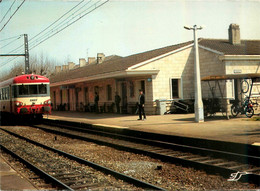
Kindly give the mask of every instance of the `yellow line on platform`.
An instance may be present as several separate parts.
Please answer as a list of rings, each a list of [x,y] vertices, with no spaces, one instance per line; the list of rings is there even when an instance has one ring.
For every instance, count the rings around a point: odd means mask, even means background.
[[[126,127],[113,125],[99,124],[93,124],[93,126],[97,126],[101,127],[99,126],[105,127],[118,128],[125,129],[130,127]]]
[[[260,142],[255,142],[251,145],[257,146],[260,146]]]

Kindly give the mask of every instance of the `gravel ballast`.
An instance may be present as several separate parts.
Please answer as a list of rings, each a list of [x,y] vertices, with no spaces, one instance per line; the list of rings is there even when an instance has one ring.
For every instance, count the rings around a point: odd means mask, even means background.
[[[136,178],[169,190],[221,190],[256,189],[256,186],[252,184],[237,182],[230,182],[220,176],[206,174],[205,172],[196,170],[191,168],[187,168],[177,165],[168,163],[146,156],[118,150],[106,146],[98,145],[94,143],[69,138],[45,132],[41,130],[25,126],[21,127],[2,127],[39,142],[58,149],[72,154],[107,167]]]

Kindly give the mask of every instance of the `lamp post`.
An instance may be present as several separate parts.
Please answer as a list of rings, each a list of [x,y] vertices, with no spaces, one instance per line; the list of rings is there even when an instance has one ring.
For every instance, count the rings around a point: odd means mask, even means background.
[[[204,122],[204,114],[202,98],[201,87],[200,69],[199,62],[198,44],[196,31],[199,30],[203,29],[202,28],[201,26],[199,27],[196,25],[192,26],[194,27],[190,27],[184,26],[185,29],[189,30],[193,30],[194,36],[194,54],[195,58],[194,65],[194,73],[195,79],[194,77],[195,84],[194,89],[195,87],[195,101],[194,105],[195,117],[195,122]]]

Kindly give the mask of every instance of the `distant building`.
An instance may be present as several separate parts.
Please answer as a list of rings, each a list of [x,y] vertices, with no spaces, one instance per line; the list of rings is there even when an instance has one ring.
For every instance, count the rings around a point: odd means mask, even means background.
[[[175,100],[194,100],[194,56],[193,41],[183,43],[132,55],[126,57],[112,56],[105,57],[105,54],[97,54],[97,58],[80,59],[78,67],[70,63],[62,68],[57,66],[57,73],[50,78],[51,84],[51,96],[54,109],[61,109],[73,111],[83,111],[90,108],[94,103],[95,92],[99,93],[99,105],[101,110],[111,111],[116,91],[121,96],[121,113],[131,113],[135,111],[135,105],[138,99],[138,90],[143,89],[145,93],[146,99],[145,109],[148,114],[157,114],[159,107],[158,103],[163,100],[167,102],[168,109]],[[232,24],[229,27],[229,39],[199,39],[199,50],[201,77],[212,75],[217,75],[242,73],[260,73],[260,40],[240,40],[240,30],[238,25]],[[224,97],[234,99],[237,93],[233,91],[236,90],[234,81],[230,81],[220,84],[224,91]],[[202,82],[203,99],[212,96],[210,90],[206,83]]]

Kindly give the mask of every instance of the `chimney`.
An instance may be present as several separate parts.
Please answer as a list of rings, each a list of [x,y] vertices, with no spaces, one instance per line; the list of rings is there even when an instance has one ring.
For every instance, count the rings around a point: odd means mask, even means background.
[[[68,65],[62,65],[62,71],[68,70],[69,69]]]
[[[228,32],[229,30],[229,42],[234,45],[237,45],[241,43],[240,40],[240,30],[239,25],[235,24],[230,24],[229,27]]]
[[[79,67],[82,67],[86,65],[86,61],[85,58],[80,58],[79,61]]]
[[[88,57],[88,64],[90,64],[94,62],[95,61],[95,57]]]
[[[104,60],[105,58],[105,54],[103,53],[98,53],[97,56],[97,64],[101,64]]]
[[[75,64],[76,63],[70,62],[68,62],[68,69],[70,70],[74,68]]]
[[[61,66],[55,66],[55,72],[57,73],[61,72]]]

